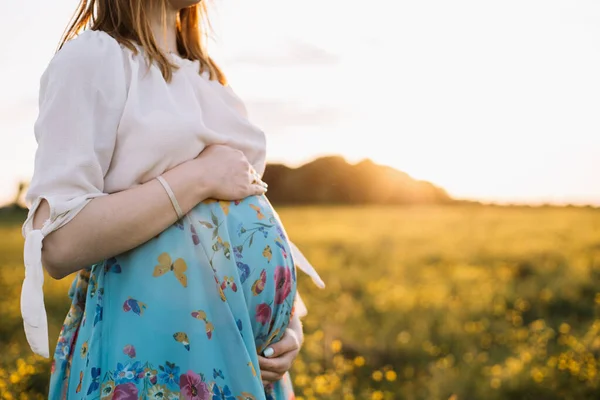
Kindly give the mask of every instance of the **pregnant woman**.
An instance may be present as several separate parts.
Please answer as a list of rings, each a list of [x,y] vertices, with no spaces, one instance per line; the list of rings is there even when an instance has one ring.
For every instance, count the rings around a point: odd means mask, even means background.
[[[34,175],[26,198],[32,205],[24,226],[26,271],[21,300],[25,331],[33,351],[48,357],[48,331],[42,291],[44,266],[52,277],[59,279],[77,271],[71,290],[72,304],[63,326],[55,352],[49,399],[202,399],[249,400],[294,398],[288,373],[283,374],[297,353],[302,333],[299,318],[304,307],[296,292],[296,266],[307,272],[320,287],[323,282],[287,236],[279,218],[264,195],[267,186],[260,180],[265,166],[265,134],[249,122],[244,105],[227,84],[223,74],[207,54],[200,32],[205,11],[202,2],[190,0],[83,0],[58,52],[41,78],[39,116],[34,129],[38,143]]]

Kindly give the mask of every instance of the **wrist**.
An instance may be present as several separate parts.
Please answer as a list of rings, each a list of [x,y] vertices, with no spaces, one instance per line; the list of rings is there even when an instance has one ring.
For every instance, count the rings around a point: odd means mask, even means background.
[[[197,158],[189,162],[190,172],[190,180],[192,184],[191,190],[193,191],[197,204],[207,199],[212,197],[214,192],[213,187],[211,184],[210,176],[208,172],[209,170],[201,158]]]
[[[188,211],[196,205],[210,197],[210,192],[209,187],[206,182],[206,170],[202,171],[197,164],[193,162],[197,160],[191,160],[180,165],[164,173],[163,176],[168,182],[180,203],[183,210],[185,208],[184,213]]]
[[[292,318],[288,327],[289,329],[293,330],[296,335],[300,345],[302,345],[304,340],[303,328],[302,323],[300,319],[296,314]]]

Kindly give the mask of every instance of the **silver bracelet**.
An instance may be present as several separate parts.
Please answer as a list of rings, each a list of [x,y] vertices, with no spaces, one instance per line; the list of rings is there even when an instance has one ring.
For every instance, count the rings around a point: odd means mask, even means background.
[[[158,176],[156,179],[159,181],[164,188],[168,195],[170,199],[174,209],[179,219],[183,218],[184,215],[175,196],[175,195],[170,186],[162,176]]]

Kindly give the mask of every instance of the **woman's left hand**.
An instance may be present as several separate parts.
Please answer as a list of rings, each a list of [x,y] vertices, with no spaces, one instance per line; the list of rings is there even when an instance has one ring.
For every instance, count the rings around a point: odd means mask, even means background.
[[[286,330],[281,340],[270,345],[267,349],[271,348],[273,352],[268,358],[261,355],[258,356],[261,373],[261,377],[264,385],[273,383],[281,379],[285,373],[291,369],[293,363],[299,352],[302,341],[302,328],[300,320],[295,317],[293,317],[289,327]],[[265,354],[269,354],[269,350],[265,350]]]

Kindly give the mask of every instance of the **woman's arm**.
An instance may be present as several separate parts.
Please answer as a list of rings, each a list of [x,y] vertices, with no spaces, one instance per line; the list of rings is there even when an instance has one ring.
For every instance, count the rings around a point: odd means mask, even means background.
[[[303,327],[299,314],[295,314],[290,321],[288,328],[294,331],[298,340],[299,344],[300,348],[304,342],[304,338]]]
[[[167,194],[161,184],[154,179],[144,184],[131,189],[109,195],[94,198],[69,222],[61,228],[51,233],[44,239],[42,253],[42,263],[53,278],[60,279],[80,269],[138,246],[155,236],[177,220],[177,216]],[[262,185],[251,185],[250,166],[242,152],[224,146],[210,146],[197,158],[182,164],[162,175],[172,188],[183,212],[186,213],[203,200],[212,197],[223,199],[240,199],[250,195],[265,193]],[[43,201],[35,214],[33,225],[35,229],[40,229],[49,215],[49,204]]]
[[[168,196],[161,184],[156,179],[137,187],[110,195],[96,198],[90,201],[75,218],[63,227],[51,233],[44,239],[42,253],[42,264],[53,278],[60,279],[82,268],[140,245],[174,223],[177,218]],[[204,187],[196,184],[196,180],[191,176],[185,180],[185,175],[192,175],[189,169],[190,165],[186,163],[166,173],[164,177],[171,186],[184,213],[209,196]],[[44,221],[49,218],[50,210],[49,205],[44,199],[35,215],[33,225],[34,229],[40,229]]]

